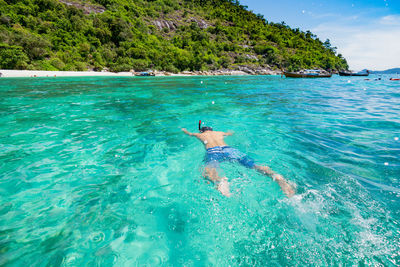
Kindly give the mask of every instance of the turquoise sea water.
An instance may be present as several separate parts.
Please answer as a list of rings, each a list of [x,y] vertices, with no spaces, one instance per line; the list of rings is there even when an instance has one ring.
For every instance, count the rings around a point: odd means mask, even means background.
[[[297,266],[360,265],[393,266],[400,265],[400,83],[391,81],[369,81],[356,77],[321,79],[283,79],[278,76],[248,77],[52,78],[0,79],[0,266]],[[233,198],[224,197],[202,178],[204,148],[200,142],[181,133],[180,126],[195,132],[199,118],[217,130],[236,132],[226,140],[230,145],[248,154],[261,164],[266,164],[297,185],[297,195],[289,200],[272,180],[254,171],[232,163],[222,163],[222,170],[232,184]]]

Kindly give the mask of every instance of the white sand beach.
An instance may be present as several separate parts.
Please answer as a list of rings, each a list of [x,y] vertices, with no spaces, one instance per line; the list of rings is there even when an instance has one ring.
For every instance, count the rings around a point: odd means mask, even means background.
[[[135,76],[135,72],[121,72],[117,73],[111,72],[105,72],[83,71],[51,71],[29,70],[6,70],[0,69],[0,78],[23,77],[74,77],[107,76],[116,76],[114,77],[123,76]],[[230,75],[234,76],[247,75],[280,75],[279,71],[268,70],[262,69],[264,70],[255,71],[251,70],[246,71],[238,70],[226,70],[204,71],[185,71],[178,73],[173,73],[162,71],[154,71],[155,76],[196,76],[200,75],[209,76],[216,76],[214,75],[223,76]]]
[[[134,74],[130,72],[122,72],[118,73],[108,72],[81,71],[47,71],[25,70],[1,70],[0,68],[0,77],[4,78],[11,77],[67,77],[90,76],[133,76]]]

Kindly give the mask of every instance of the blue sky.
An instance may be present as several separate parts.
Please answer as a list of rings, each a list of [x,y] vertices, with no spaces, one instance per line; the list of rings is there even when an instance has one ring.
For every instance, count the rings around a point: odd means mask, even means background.
[[[315,34],[322,40],[330,39],[332,45],[338,47],[338,52],[342,54],[347,59],[351,69],[358,70],[366,68],[374,70],[382,70],[396,67],[400,67],[400,0],[300,0],[282,0],[278,1],[264,0],[241,0],[241,5],[247,5],[249,10],[251,10],[255,13],[261,13],[268,21],[277,22],[284,21],[293,28],[299,28],[304,31],[309,30]]]

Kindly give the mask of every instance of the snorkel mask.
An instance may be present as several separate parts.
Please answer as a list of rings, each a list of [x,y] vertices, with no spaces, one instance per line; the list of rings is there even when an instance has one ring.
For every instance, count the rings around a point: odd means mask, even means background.
[[[198,127],[200,132],[202,133],[206,131],[212,131],[214,130],[210,127],[206,127],[208,126],[201,127],[201,120],[199,120],[199,124]]]

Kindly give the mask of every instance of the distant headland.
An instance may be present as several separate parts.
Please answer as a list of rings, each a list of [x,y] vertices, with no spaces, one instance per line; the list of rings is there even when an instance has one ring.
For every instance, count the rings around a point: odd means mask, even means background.
[[[381,71],[370,71],[371,74],[400,74],[400,68],[392,68],[390,69],[389,69]]]

